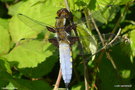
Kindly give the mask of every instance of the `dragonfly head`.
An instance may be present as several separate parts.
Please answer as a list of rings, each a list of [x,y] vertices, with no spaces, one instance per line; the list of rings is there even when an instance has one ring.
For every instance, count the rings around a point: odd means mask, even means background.
[[[57,13],[58,17],[62,17],[67,18],[70,16],[70,12],[65,8],[63,8],[57,11]]]

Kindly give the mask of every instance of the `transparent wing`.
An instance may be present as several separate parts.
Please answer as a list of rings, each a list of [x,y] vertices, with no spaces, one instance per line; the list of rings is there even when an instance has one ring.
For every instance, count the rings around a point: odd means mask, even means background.
[[[27,16],[22,14],[18,14],[17,16],[23,23],[29,27],[34,31],[38,33],[44,30],[46,31],[47,31],[47,27],[47,26],[53,28],[55,28],[50,25],[46,24],[42,22],[40,22]],[[45,29],[46,29],[46,30],[45,30]]]

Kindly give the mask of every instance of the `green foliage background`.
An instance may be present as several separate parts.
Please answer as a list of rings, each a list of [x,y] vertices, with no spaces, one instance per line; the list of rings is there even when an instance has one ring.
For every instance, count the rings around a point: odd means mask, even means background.
[[[53,84],[54,86],[56,80],[59,68],[59,60],[58,51],[54,46],[47,42],[44,38],[52,37],[55,36],[44,28],[39,25],[29,24],[32,22],[26,21],[29,25],[26,25],[17,17],[18,13],[26,15],[34,19],[47,24],[48,25],[55,26],[55,22],[56,12],[60,9],[65,7],[64,0],[0,0],[0,89],[8,88],[6,89],[11,90],[16,87],[19,90],[49,90],[53,89]],[[85,16],[86,20],[88,15],[86,12],[90,10],[93,14],[93,18],[96,18],[99,22],[104,23],[100,28],[101,32],[111,32],[117,24],[119,26],[122,28],[122,33],[128,32],[122,36],[128,37],[130,43],[126,43],[122,42],[118,45],[111,48],[112,51],[110,53],[112,60],[108,59],[105,53],[99,53],[103,55],[99,62],[98,56],[90,58],[87,54],[85,57],[89,59],[87,66],[87,73],[89,85],[90,90],[96,89],[103,90],[131,90],[135,89],[135,64],[134,60],[135,52],[135,22],[134,18],[135,12],[134,13],[135,5],[133,0],[116,0],[118,1],[110,0],[68,0],[69,5],[71,11],[75,17],[75,21],[79,21],[81,17]],[[74,67],[73,65],[74,70],[72,80],[70,86],[70,90],[85,90],[86,86],[84,80],[85,75],[84,71],[83,58],[79,56],[80,50],[75,46],[73,46],[73,53]],[[81,23],[77,28],[80,36],[85,36],[93,34],[90,29],[88,21],[87,24]],[[91,40],[86,40],[84,39],[82,44],[87,53],[94,48],[88,46]],[[107,5],[112,5],[120,7],[118,8],[111,9],[116,11],[109,11],[109,6],[106,8]],[[117,85],[129,85],[132,87],[117,87]],[[93,13],[96,11],[100,11],[105,9],[104,13],[97,12]],[[65,87],[62,80],[60,87]],[[115,63],[116,68],[115,69],[113,63]],[[112,17],[110,18],[110,14]]]

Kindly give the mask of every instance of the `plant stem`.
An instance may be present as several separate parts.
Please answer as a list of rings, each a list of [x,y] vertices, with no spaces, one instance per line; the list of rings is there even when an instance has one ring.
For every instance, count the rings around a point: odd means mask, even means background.
[[[84,76],[85,86],[85,90],[89,90],[88,78],[87,74],[88,75],[87,67],[87,63],[85,57],[83,56],[84,52],[83,50],[83,46],[80,41],[79,39],[78,41],[79,45],[77,46],[80,48],[83,62],[84,70]],[[78,34],[76,30],[74,30],[76,36],[78,36]]]
[[[65,4],[66,7],[68,11],[70,11],[69,4],[68,5],[68,0],[64,0]]]
[[[95,20],[94,20],[90,11],[91,10],[85,9],[84,11],[85,15],[88,28],[91,30],[91,25],[89,24],[91,24],[90,20],[91,18],[92,23],[94,26],[98,34],[103,46],[104,46],[104,40],[96,24]],[[90,17],[90,16],[91,16],[92,17]]]
[[[61,79],[62,75],[61,69],[60,67],[59,72],[56,83],[55,82],[55,86],[53,90],[58,90]]]
[[[111,33],[115,33],[120,24],[121,21],[125,16],[128,10],[128,8],[131,2],[127,4],[124,9],[123,14],[122,12],[118,20],[119,21],[117,21],[115,26]]]

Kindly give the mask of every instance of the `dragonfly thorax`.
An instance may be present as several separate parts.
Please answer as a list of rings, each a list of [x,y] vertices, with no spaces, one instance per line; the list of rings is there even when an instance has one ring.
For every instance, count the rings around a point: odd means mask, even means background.
[[[58,9],[57,14],[59,18],[64,18],[62,17],[66,18],[69,18],[70,14],[70,12],[65,8],[63,8],[59,10]]]
[[[69,44],[70,44],[70,41],[68,39],[68,34],[65,29],[67,26],[66,24],[67,22],[66,16],[67,18],[66,14],[67,16],[69,12],[68,11],[64,9],[61,9],[57,12],[58,16],[56,19],[56,21],[55,25],[56,29],[55,29],[58,37],[57,38],[57,39],[59,43],[62,42]]]
[[[57,38],[58,42],[64,42],[70,44],[69,40],[68,39],[68,33],[65,31],[60,31],[60,29],[57,33]]]

